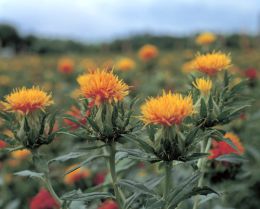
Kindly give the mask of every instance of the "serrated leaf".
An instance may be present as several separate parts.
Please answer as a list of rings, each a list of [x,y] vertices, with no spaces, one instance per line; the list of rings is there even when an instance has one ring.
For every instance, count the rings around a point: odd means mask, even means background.
[[[185,193],[177,198],[176,198],[171,202],[170,203],[168,207],[166,208],[176,208],[180,202],[181,202],[193,196],[198,195],[203,195],[212,194],[210,193],[218,194],[217,192],[210,188],[206,186],[204,187],[194,187],[192,190]]]
[[[199,127],[195,127],[194,129],[189,132],[185,139],[185,145],[188,146],[191,144],[192,144],[193,141],[196,136],[197,133],[200,128]]]
[[[134,193],[135,192],[138,191],[144,194],[150,195],[153,196],[157,196],[157,195],[154,191],[147,187],[142,183],[137,182],[130,180],[125,180],[127,179],[118,181],[118,185],[127,187],[132,189]]]
[[[125,149],[121,148],[117,150],[120,152],[126,153],[125,157],[126,157],[137,160],[152,162],[157,162],[161,160],[155,156],[154,155],[149,153],[145,153],[142,151],[138,149]]]
[[[65,175],[66,175],[74,171],[87,164],[94,160],[99,159],[97,158],[108,157],[107,155],[95,155],[93,156],[92,156],[89,158],[85,160],[76,166],[65,173]]]
[[[125,135],[121,135],[131,141],[135,144],[136,144],[142,148],[144,150],[149,153],[154,153],[154,150],[152,146],[143,140],[141,139],[136,139],[135,136],[134,136],[127,134],[123,134]]]
[[[100,128],[98,126],[91,118],[87,117],[87,120],[90,125],[95,132],[100,132]]]
[[[239,163],[248,162],[246,161],[248,160],[243,157],[239,155],[235,154],[230,154],[226,155],[222,155],[214,159],[214,160],[228,162],[236,164],[241,164]]]
[[[98,192],[84,193],[77,191],[74,190],[74,191],[64,194],[61,198],[62,200],[73,201],[82,201],[86,202],[97,199],[106,199],[110,198],[115,199],[115,198],[111,193],[107,192]]]
[[[49,136],[52,132],[56,121],[56,118],[57,112],[54,112],[54,113],[50,115],[49,120],[49,129],[48,134]]]
[[[182,196],[186,189],[190,190],[190,187],[196,183],[201,175],[201,173],[197,172],[191,176],[182,181],[182,182],[170,191],[166,199],[166,202],[171,203],[173,202],[181,196]]]
[[[209,156],[209,153],[194,153],[186,157],[185,158],[185,162],[190,161],[199,160],[197,159],[203,158]]]
[[[85,129],[86,129],[86,126],[83,124],[77,119],[76,119],[73,117],[69,115],[64,115],[64,117],[63,118],[68,120],[76,124]]]
[[[84,152],[70,152],[72,153],[65,154],[65,155],[54,158],[48,161],[48,164],[52,163],[56,161],[57,162],[64,162],[69,160],[72,159],[78,158],[83,156],[87,154]]]

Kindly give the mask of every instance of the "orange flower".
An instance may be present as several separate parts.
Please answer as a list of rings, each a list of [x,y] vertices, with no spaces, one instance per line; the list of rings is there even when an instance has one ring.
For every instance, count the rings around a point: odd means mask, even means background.
[[[146,62],[151,60],[157,57],[159,52],[158,51],[157,47],[153,45],[149,44],[145,45],[139,50],[139,56],[142,61]]]
[[[72,73],[74,70],[74,61],[72,59],[68,58],[61,58],[58,62],[58,69],[61,73],[68,74]]]
[[[116,68],[119,70],[124,71],[129,71],[135,68],[135,63],[132,59],[128,58],[124,58],[120,59],[116,64]]]
[[[64,182],[69,185],[72,185],[77,182],[83,179],[90,177],[91,173],[91,171],[89,169],[82,167],[80,168],[79,168],[72,172],[68,174],[64,177]],[[78,165],[73,165],[71,166],[66,170],[69,171]]]
[[[11,152],[11,157],[18,160],[22,160],[28,157],[31,153],[28,149],[21,149],[23,150],[18,150]]]
[[[183,120],[186,117],[192,114],[193,112],[193,103],[192,98],[190,95],[185,97],[180,94],[176,93],[174,94],[170,92],[168,93],[163,92],[163,95],[156,98],[150,98],[146,103],[141,106],[142,118],[141,116],[142,121],[146,124],[158,124],[166,126],[171,126],[175,124],[180,124]]]
[[[225,134],[224,137],[230,139],[233,143],[236,146],[237,150],[224,141],[215,141],[215,139],[212,143],[212,149],[210,150],[211,156],[210,154],[209,159],[214,159],[222,155],[230,154],[233,153],[239,155],[243,154],[245,151],[244,147],[241,143],[240,140],[236,134],[229,132]]]
[[[127,95],[128,95],[129,86],[127,85],[115,75],[111,72],[101,71],[102,70],[97,70],[92,73],[87,74],[79,76],[77,80],[80,86],[81,91],[84,96],[89,99],[92,99],[93,104],[98,105],[105,102],[119,101],[124,99],[123,98]]]
[[[27,114],[37,110],[44,110],[44,108],[52,104],[53,104],[53,102],[50,95],[43,91],[38,87],[26,88],[24,87],[20,89],[16,89],[10,94],[5,97],[6,102],[2,102],[5,107],[7,111],[18,112],[18,113]]]
[[[231,61],[230,56],[220,52],[212,52],[214,53],[210,53],[202,55],[198,54],[194,60],[193,61],[193,67],[201,72],[202,72],[211,76],[222,70],[227,69],[231,66]]]

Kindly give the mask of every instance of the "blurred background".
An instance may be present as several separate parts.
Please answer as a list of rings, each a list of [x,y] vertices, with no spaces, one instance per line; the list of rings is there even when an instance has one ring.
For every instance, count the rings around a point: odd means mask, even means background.
[[[80,52],[85,51],[98,50],[101,45],[107,45],[113,50],[120,50],[123,46],[135,49],[139,47],[145,42],[155,42],[161,47],[168,49],[178,48],[187,46],[190,37],[194,36],[200,32],[209,31],[226,37],[226,45],[233,47],[238,47],[241,43],[241,37],[248,37],[249,40],[254,42],[260,31],[260,4],[259,0],[184,0],[177,0],[173,1],[169,0],[134,0],[130,1],[112,0],[108,1],[104,0],[76,0],[72,1],[68,0],[44,0],[40,2],[32,0],[0,0],[0,39],[2,48],[11,47],[17,51],[21,51],[41,53],[55,52],[56,53],[67,51]]]
[[[0,101],[16,87],[39,85],[44,90],[52,93],[55,102],[54,109],[58,109],[61,115],[65,113],[80,119],[84,119],[77,104],[79,94],[78,85],[76,79],[80,74],[100,68],[111,70],[132,87],[128,100],[136,96],[140,99],[135,111],[137,116],[139,109],[139,105],[149,96],[161,94],[163,89],[184,92],[191,88],[190,74],[194,73],[192,66],[192,61],[197,52],[206,53],[216,51],[231,54],[232,64],[230,71],[235,83],[245,79],[249,80],[245,93],[252,106],[232,123],[225,128],[238,136],[246,150],[245,157],[248,161],[230,166],[221,166],[215,170],[214,179],[208,174],[207,183],[222,194],[219,198],[212,199],[203,205],[202,209],[258,209],[260,204],[260,139],[260,101],[259,80],[260,58],[260,0],[107,0],[0,0]],[[37,180],[25,179],[12,174],[22,170],[32,169],[30,153],[1,154],[1,149],[7,146],[1,139],[2,133],[11,137],[10,131],[0,119],[0,209],[36,209],[30,206],[31,201],[40,192],[41,186]],[[81,189],[86,192],[88,188],[104,183],[107,173],[106,166],[102,160],[86,166],[88,175],[69,183],[63,177],[64,172],[74,163],[79,163],[77,159],[72,162],[65,162],[51,167],[51,175],[55,189],[59,195],[74,189]],[[79,147],[85,144],[84,140],[67,136],[60,136],[42,150],[50,159],[71,152],[75,147]],[[142,181],[152,175],[158,175],[158,168],[150,165],[133,166],[133,172],[127,172],[124,176]],[[71,126],[73,131],[79,127],[65,120],[60,116],[57,127]],[[191,200],[184,203],[182,209],[190,209],[192,204]],[[97,209],[100,202],[94,202],[89,209]],[[179,176],[185,175],[185,169]]]

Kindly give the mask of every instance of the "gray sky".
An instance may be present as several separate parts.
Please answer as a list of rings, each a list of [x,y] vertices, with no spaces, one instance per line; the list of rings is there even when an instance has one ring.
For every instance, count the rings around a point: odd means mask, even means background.
[[[260,12],[260,0],[127,0],[29,0],[0,0],[0,22],[7,21],[16,25],[20,31],[24,34],[32,33],[44,36],[68,38],[90,41],[94,41],[107,40],[128,35],[145,32],[151,32],[155,34],[171,34],[184,35],[200,31],[209,31],[223,33],[241,32],[256,33],[258,29]]]

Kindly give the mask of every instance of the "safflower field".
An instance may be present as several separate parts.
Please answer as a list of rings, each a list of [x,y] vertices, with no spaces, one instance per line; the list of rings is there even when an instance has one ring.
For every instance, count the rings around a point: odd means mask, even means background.
[[[237,50],[218,43],[220,37],[212,33],[205,32],[191,39],[192,46],[182,50],[164,50],[154,44],[146,43],[137,50],[116,53],[68,54],[58,55],[20,54],[12,57],[0,59],[0,117],[0,209],[175,209],[232,209],[259,209],[260,199],[260,184],[259,175],[260,157],[259,126],[260,122],[259,73],[259,48]]]

